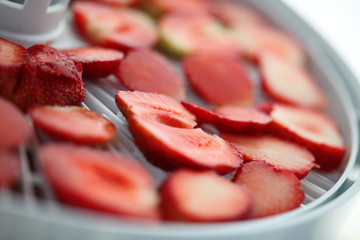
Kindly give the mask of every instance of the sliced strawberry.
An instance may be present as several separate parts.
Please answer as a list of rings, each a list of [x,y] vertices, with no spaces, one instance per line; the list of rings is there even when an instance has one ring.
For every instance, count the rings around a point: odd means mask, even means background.
[[[163,48],[170,53],[177,56],[183,56],[191,53],[204,51],[236,57],[240,54],[238,45],[227,30],[218,22],[209,15],[205,14],[189,14],[181,13],[183,14],[176,13],[178,14],[169,14],[160,19],[159,23],[159,27],[161,42],[160,42]]]
[[[116,50],[99,47],[82,47],[84,48],[79,48],[62,50],[63,53],[70,57],[73,61],[82,65],[83,71],[83,77],[88,78],[96,78],[105,77],[115,72],[122,60],[125,55],[121,52]]]
[[[277,214],[289,211],[299,207],[304,200],[305,196],[304,192],[301,188],[301,182],[294,174],[274,167],[264,162],[251,162],[246,164],[238,170],[233,180],[236,183],[246,187],[254,194],[254,215],[256,218],[260,218]]]
[[[147,92],[161,93],[178,99],[185,99],[185,88],[183,79],[181,78],[167,58],[157,52],[150,50],[136,50],[127,54],[125,59],[115,73],[120,82],[130,90],[135,90]]]
[[[230,1],[216,0],[211,2],[211,10],[212,14],[216,17],[228,27],[232,27],[240,25],[252,25],[263,24],[266,22],[261,15],[252,8],[243,3],[236,1]]]
[[[21,46],[0,38],[0,96],[7,98],[9,98],[14,90],[18,80],[18,76],[21,68],[25,60],[26,49]]]
[[[327,100],[325,94],[312,77],[303,67],[304,66],[295,65],[287,61],[282,59],[275,55],[270,53],[265,53],[260,55],[260,71],[262,79],[263,87],[270,97],[279,102],[300,106],[316,109],[321,109],[325,108]]]
[[[234,147],[216,135],[211,135],[198,128],[192,129],[178,128],[166,125],[152,119],[142,117],[134,115],[129,121],[129,126],[132,133],[137,144],[149,161],[155,165],[165,170],[172,170],[180,168],[205,169],[214,170],[221,174],[226,174],[236,169],[242,164],[242,160],[241,156]]]
[[[179,101],[168,96],[161,94],[140,92],[136,91],[132,92],[128,91],[118,91],[115,97],[116,102],[118,107],[127,119],[134,115],[146,117],[149,117],[168,125],[176,127],[187,128],[192,128],[196,126],[195,117],[183,107]]]
[[[97,113],[80,107],[74,106],[61,107],[53,106],[41,106],[30,109],[29,113],[35,124],[50,136],[82,144],[96,144],[108,142],[114,138],[116,129],[114,125],[108,119]]]
[[[8,188],[12,186],[16,181],[17,175],[18,175],[20,166],[18,157],[16,155],[5,152],[0,151],[0,190],[4,188]]]
[[[289,35],[277,29],[263,25],[257,24],[259,25],[245,25],[237,26],[232,28],[233,37],[237,41],[240,48],[243,56],[249,60],[255,63],[259,63],[259,56],[264,52],[270,52],[292,63],[300,65],[304,64],[306,61],[306,56],[304,51],[300,44]]]
[[[343,138],[340,133],[337,124],[329,117],[319,112],[300,108],[282,105],[278,104],[274,104],[271,112],[271,116],[273,120],[269,127],[270,132],[280,137],[291,140],[309,149],[314,155],[317,163],[322,171],[329,171],[337,169],[341,163],[346,151],[344,144]]]
[[[156,219],[158,215],[157,205],[158,201],[152,178],[146,170],[138,162],[115,155],[91,148],[68,145],[52,144],[44,146],[40,150],[40,155],[42,162],[44,172],[59,200],[65,203],[91,209],[110,213],[122,216]]]
[[[196,116],[196,122],[199,123],[214,123],[218,121],[219,121],[219,117],[216,113],[209,109],[187,102],[184,102],[184,101],[180,103],[189,111]]]
[[[17,147],[21,144],[26,142],[31,132],[31,130],[24,116],[20,110],[12,103],[0,97],[0,150],[6,150]]]
[[[200,53],[202,54],[195,54],[187,56],[183,61],[183,68],[189,81],[193,87],[203,98],[216,105],[237,104],[250,104],[253,100],[253,86],[245,68],[242,63],[235,59],[224,55]]]
[[[222,131],[237,133],[259,133],[264,132],[267,127],[271,121],[271,117],[268,115],[255,108],[251,107],[236,106],[232,106],[228,105],[229,106],[223,106],[216,109],[215,112],[219,117],[218,121],[215,124],[218,129]]]
[[[127,50],[137,48],[148,48],[154,45],[157,40],[157,33],[156,28],[152,20],[143,13],[135,9],[123,8],[116,8],[102,4],[80,1],[82,2],[76,2],[72,5],[72,9],[74,17],[75,25],[82,37],[92,44],[123,50]]]
[[[171,175],[163,184],[160,189],[161,197],[161,207],[163,215],[165,219],[174,221],[197,222],[220,222],[246,219],[250,217],[252,212],[253,198],[252,194],[244,187],[233,183],[225,179],[210,171],[198,172],[190,170],[179,170]]]
[[[148,1],[143,1],[144,8],[153,15],[157,16],[163,14],[174,13],[198,13],[196,14],[206,13],[209,9],[209,5],[207,1],[208,0],[184,0],[178,1],[180,0],[146,0]]]
[[[315,159],[312,153],[306,149],[296,144],[285,141],[275,137],[269,136],[230,135],[228,134],[223,134],[220,136],[235,146],[242,155],[245,160],[250,161],[264,161],[276,167],[290,172],[296,175],[300,179],[304,178],[314,166]]]
[[[80,64],[76,64],[64,54],[49,46],[43,45],[34,45],[27,50],[28,55],[25,63],[22,69],[19,81],[15,90],[10,99],[17,104],[21,109],[25,110],[32,106],[41,105],[79,105],[85,99],[85,87],[81,77],[82,72],[82,68]]]
[[[138,5],[141,0],[82,0],[80,1],[85,1],[94,2],[102,4],[106,4],[113,7],[119,7],[134,6]],[[76,0],[79,1],[81,0]]]

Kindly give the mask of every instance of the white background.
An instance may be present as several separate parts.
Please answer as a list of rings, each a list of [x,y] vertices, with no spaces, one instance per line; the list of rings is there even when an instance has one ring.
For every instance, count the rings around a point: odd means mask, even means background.
[[[356,76],[360,83],[360,0],[281,0],[292,7],[302,16],[330,43]],[[339,228],[339,234],[336,238],[336,240],[360,240],[360,197],[358,193],[357,202],[345,222],[339,222],[339,226],[333,226]]]

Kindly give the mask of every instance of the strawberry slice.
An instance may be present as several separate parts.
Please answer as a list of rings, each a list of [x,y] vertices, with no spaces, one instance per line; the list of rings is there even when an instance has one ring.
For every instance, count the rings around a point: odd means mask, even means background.
[[[134,115],[152,118],[165,124],[176,127],[187,128],[192,128],[196,126],[195,117],[182,106],[180,102],[175,99],[165,95],[161,94],[140,92],[136,91],[133,92],[129,91],[118,91],[115,97],[116,102],[118,107],[126,118],[130,118]]]
[[[257,64],[258,64],[260,55],[264,52],[270,52],[284,59],[285,60],[298,65],[303,65],[306,61],[306,55],[302,47],[297,41],[287,34],[283,32],[278,29],[260,24],[256,25],[239,25],[235,27],[232,27],[232,36],[237,42],[243,56],[247,59]]]
[[[18,175],[20,166],[18,157],[16,155],[5,152],[0,151],[0,190],[2,189],[11,187],[16,181],[17,175]]]
[[[180,168],[205,169],[214,170],[221,174],[226,174],[236,169],[242,164],[242,160],[241,156],[234,147],[216,135],[211,135],[198,128],[194,129],[179,128],[166,125],[155,120],[134,115],[129,121],[129,128],[138,146],[150,162],[159,167],[165,170],[172,170]]]
[[[252,212],[253,198],[252,194],[244,187],[233,183],[219,176],[213,172],[208,171],[198,172],[184,169],[174,172],[163,184],[160,189],[161,199],[161,207],[163,215],[165,219],[174,221],[197,222],[220,222],[246,219],[250,217]]]
[[[84,39],[93,44],[117,49],[122,50],[127,50],[137,48],[148,48],[154,45],[157,40],[157,31],[152,19],[147,16],[138,10],[126,8],[116,8],[102,4],[81,1],[73,3],[72,8],[74,17],[75,25],[80,34]]]
[[[26,110],[30,107],[38,105],[79,105],[85,99],[85,87],[81,77],[82,72],[82,68],[80,64],[76,64],[64,54],[57,50],[49,46],[43,45],[34,45],[27,50],[27,55],[26,62],[23,66],[17,86],[10,99],[17,104],[21,109]]]
[[[316,109],[324,109],[327,101],[326,97],[322,90],[317,84],[310,74],[306,72],[303,66],[295,65],[270,53],[265,53],[260,55],[260,71],[262,79],[263,87],[270,97],[279,102],[300,106]]]
[[[62,50],[67,56],[75,62],[81,64],[83,69],[83,77],[88,78],[96,78],[105,77],[115,72],[122,60],[125,55],[121,52],[116,50],[99,47],[81,47],[83,48],[78,48]]]
[[[127,54],[125,59],[115,73],[115,75],[124,86],[131,90],[136,90],[146,92],[160,93],[179,99],[185,99],[185,89],[183,80],[176,71],[171,63],[167,59],[167,58],[152,50],[136,50]]]
[[[289,211],[299,207],[304,200],[305,196],[304,192],[301,188],[301,182],[294,174],[274,167],[264,162],[251,162],[246,164],[240,169],[237,172],[233,180],[236,183],[247,187],[254,195],[254,218],[260,218],[277,214]]]
[[[253,87],[246,70],[242,63],[235,59],[225,55],[201,53],[202,54],[195,54],[187,56],[183,61],[183,68],[188,79],[193,87],[198,93],[200,95],[211,103],[218,105],[235,104],[251,104],[253,100]]]
[[[236,133],[246,133],[251,134],[264,132],[267,127],[272,120],[270,116],[257,109],[252,107],[237,106],[233,106],[227,105],[229,106],[223,106],[216,109],[215,112],[219,117],[218,121],[215,124],[218,129],[222,131]]]
[[[189,111],[196,116],[196,121],[198,124],[205,123],[216,123],[218,120],[219,122],[219,116],[213,111],[209,109],[187,102],[183,101],[180,103]]]
[[[296,144],[288,142],[272,136],[260,136],[238,135],[223,134],[220,136],[235,146],[242,155],[245,161],[264,161],[276,167],[290,172],[296,175],[300,179],[305,177],[315,165],[315,159],[312,153],[306,149]]]
[[[143,1],[144,9],[146,9],[151,15],[158,16],[163,14],[176,13],[180,12],[181,13],[198,13],[196,14],[206,13],[209,9],[209,5],[207,1],[205,0],[180,0],[182,1],[176,0],[146,0],[148,1]]]
[[[137,6],[141,0],[76,0],[79,1],[89,1],[98,3],[102,4],[106,4],[113,7],[120,7],[133,6]]]
[[[18,80],[18,76],[21,68],[25,60],[26,49],[21,46],[0,38],[0,96],[7,98],[8,99],[14,90]]]
[[[158,212],[157,208],[158,200],[152,178],[146,170],[136,161],[91,148],[57,144],[51,144],[45,146],[40,149],[40,155],[42,162],[44,172],[59,200],[68,204],[128,217],[132,217],[154,219],[158,218]]]
[[[35,124],[50,136],[82,144],[94,144],[105,143],[113,139],[115,136],[116,127],[108,119],[97,113],[80,107],[74,106],[59,107],[55,106],[41,106],[30,109],[29,113]]]
[[[230,32],[226,29],[210,15],[206,14],[176,13],[177,14],[169,14],[160,19],[159,24],[159,28],[162,47],[168,52],[176,56],[184,56],[196,52],[200,52],[204,51],[236,57],[240,54],[238,45],[237,44],[230,34]]]
[[[230,1],[216,0],[211,2],[211,10],[212,14],[228,27],[234,27],[240,25],[252,25],[263,24],[266,22],[261,15],[256,11],[252,8],[243,3],[241,3],[238,1]]]
[[[269,127],[269,131],[275,135],[279,136],[279,137],[291,140],[309,149],[314,155],[317,163],[322,171],[331,171],[337,169],[341,163],[346,151],[343,139],[339,131],[337,124],[329,117],[322,113],[306,109],[277,104],[272,105],[271,116],[273,120]]]
[[[12,103],[0,97],[0,150],[6,150],[14,148],[19,146],[20,144],[25,143],[29,136],[30,136],[31,130],[22,112]]]

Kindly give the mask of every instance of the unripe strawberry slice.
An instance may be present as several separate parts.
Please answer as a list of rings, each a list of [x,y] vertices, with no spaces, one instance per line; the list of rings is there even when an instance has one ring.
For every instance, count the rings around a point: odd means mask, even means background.
[[[224,140],[216,135],[211,135],[198,128],[194,129],[179,128],[166,125],[159,122],[153,119],[133,115],[129,120],[129,127],[138,146],[150,162],[159,167],[165,170],[172,170],[180,168],[205,169],[214,170],[221,174],[229,173],[239,167],[242,163],[241,155],[237,152],[235,148]]]
[[[81,1],[73,3],[72,8],[76,28],[84,39],[93,44],[122,50],[126,50],[138,48],[148,48],[153,46],[157,40],[157,33],[156,28],[152,20],[143,13],[138,10],[126,8],[116,8],[102,4]]]
[[[40,157],[45,175],[54,191],[58,200],[65,203],[90,209],[127,217],[155,219],[159,217],[157,208],[158,200],[157,194],[155,190],[152,178],[146,170],[137,161],[91,148],[57,144],[52,144],[44,146],[40,150]]]
[[[179,99],[185,99],[185,88],[183,79],[179,75],[166,57],[152,50],[136,50],[128,53],[125,59],[115,73],[115,75],[122,84],[130,90],[134,90],[148,92],[160,93]]]
[[[26,110],[30,107],[40,105],[79,105],[85,99],[85,87],[81,77],[82,73],[82,68],[80,64],[76,64],[68,57],[56,49],[46,45],[35,45],[27,49],[27,55],[26,62],[23,66],[17,86],[10,99],[23,110]]]
[[[30,109],[29,113],[36,125],[50,136],[64,140],[70,141],[81,144],[98,144],[111,141],[115,136],[116,127],[108,119],[101,115],[81,107],[73,106],[62,107],[52,106],[42,106]]]
[[[280,137],[291,140],[305,147],[311,151],[315,157],[317,163],[322,171],[329,171],[337,169],[341,163],[346,151],[343,139],[336,123],[328,116],[322,113],[306,109],[277,104],[274,104],[270,113],[273,120],[269,127],[270,132]]]
[[[118,107],[126,118],[130,118],[135,115],[154,119],[165,124],[176,127],[185,128],[191,128],[196,127],[195,116],[185,109],[178,100],[162,94],[150,93],[135,91],[134,92],[128,91],[118,91],[115,97],[116,102]]]
[[[292,63],[270,53],[264,53],[260,55],[260,71],[264,90],[267,92],[270,97],[279,102],[305,107],[316,109],[323,109],[326,105],[327,99],[324,93],[310,74],[301,66],[292,64]]]
[[[263,136],[237,135],[223,134],[220,136],[235,146],[242,155],[245,161],[264,161],[276,167],[290,172],[296,175],[300,179],[304,178],[314,166],[315,159],[312,153],[306,149],[296,144],[271,136]]]
[[[207,1],[208,0],[180,0],[182,1],[176,0],[146,0],[148,1],[143,1],[144,8],[151,14],[157,16],[164,14],[174,13],[198,13],[196,14],[206,13],[209,9],[209,5]]]
[[[252,83],[243,64],[234,58],[228,56],[217,54],[206,53],[193,54],[185,57],[182,64],[186,75],[190,83],[197,92],[198,94],[211,103],[218,105],[227,105],[231,104],[246,105],[253,103],[253,88]]]
[[[20,170],[20,166],[18,157],[16,155],[6,152],[0,151],[0,190],[2,189],[11,187],[15,182],[18,174]]]
[[[81,64],[83,69],[83,77],[88,78],[96,78],[105,77],[115,72],[124,57],[124,53],[113,49],[109,49],[100,47],[81,47],[83,48],[66,49],[61,51],[71,58],[75,62]]]
[[[274,167],[264,162],[251,162],[246,164],[238,170],[233,180],[236,183],[247,187],[254,196],[254,218],[260,218],[286,212],[298,208],[304,200],[305,194],[301,187],[301,182],[294,174]]]
[[[229,31],[225,28],[211,16],[207,14],[196,14],[175,13],[169,14],[160,19],[159,24],[160,38],[160,42],[163,48],[170,53],[177,56],[182,56],[197,52],[205,51],[235,57],[239,55],[239,48],[236,42],[231,36]]]
[[[217,175],[213,172],[208,171],[198,172],[190,170],[180,170],[175,172],[166,179],[160,189],[161,197],[161,208],[163,215],[166,220],[192,222],[220,222],[246,219],[251,216],[252,210],[253,196],[245,187],[237,185]]]
[[[13,92],[17,83],[20,70],[22,66],[25,61],[26,49],[21,46],[0,38],[0,96],[7,98],[9,98]]]
[[[23,114],[14,104],[7,100],[0,98],[0,152],[3,150],[8,150],[17,147],[21,144],[26,142],[30,135],[31,129],[26,120]]]

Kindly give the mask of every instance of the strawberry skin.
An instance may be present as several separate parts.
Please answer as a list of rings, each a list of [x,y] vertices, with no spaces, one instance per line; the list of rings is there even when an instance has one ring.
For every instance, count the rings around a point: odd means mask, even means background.
[[[11,100],[17,104],[22,110],[26,110],[30,107],[38,105],[79,105],[85,99],[85,87],[81,77],[82,72],[82,68],[80,64],[76,64],[64,54],[49,46],[45,45],[34,45],[27,50],[27,56],[26,61],[21,72],[17,87],[11,97]]]
[[[25,61],[26,49],[21,46],[0,38],[0,96],[7,98],[9,98],[13,92],[17,83],[20,70]]]
[[[62,50],[66,55],[76,63],[81,63],[83,70],[83,78],[98,78],[105,77],[115,72],[124,57],[124,53],[117,50],[91,46],[92,47],[87,47],[71,49]]]
[[[116,129],[114,125],[108,119],[101,115],[81,107],[73,106],[57,107],[59,106],[40,106],[29,109],[29,113],[32,118],[34,123],[45,132],[51,136],[57,138],[70,141],[81,144],[99,144],[108,142],[114,138]]]
[[[196,171],[184,169],[172,173],[165,181],[160,188],[161,201],[160,205],[164,219],[173,221],[196,222],[221,222],[248,219],[252,214],[253,197],[251,193],[244,187],[233,183],[219,176],[213,172],[207,171]]]
[[[5,99],[0,98],[0,152],[4,150],[9,150],[17,147],[21,144],[25,143],[29,137],[31,133],[31,129],[25,118],[24,114],[11,102]]]
[[[134,114],[128,121],[130,130],[138,146],[150,162],[159,167],[165,170],[172,170],[180,168],[188,168],[204,170],[214,170],[221,174],[229,173],[239,167],[242,163],[242,157],[234,147],[216,135],[211,135],[198,128],[196,129],[190,129],[174,127],[163,124],[153,119],[140,117]]]
[[[118,91],[115,97],[116,102],[118,107],[126,118],[130,118],[134,115],[156,119],[158,121],[171,126],[183,128],[191,128],[196,127],[195,116],[193,115],[184,108],[178,100],[162,94],[141,92],[137,91],[132,92],[130,91]]]
[[[158,199],[152,178],[145,168],[133,159],[127,159],[118,155],[114,155],[103,151],[91,148],[60,144],[50,144],[43,146],[40,150],[40,156],[45,176],[49,181],[57,197],[61,202],[98,211],[109,213],[124,217],[130,217],[151,219],[155,219],[159,218],[158,207]]]
[[[301,182],[294,174],[274,167],[264,162],[250,162],[239,168],[232,181],[242,186],[246,186],[254,196],[254,218],[260,218],[270,216],[292,210],[299,207],[305,198],[305,194],[301,187]]]
[[[173,66],[166,57],[154,51],[146,49],[130,51],[120,66],[115,73],[115,75],[121,83],[130,90],[134,90],[146,92],[160,93],[179,99],[185,99],[185,88],[183,79],[178,74]]]
[[[11,187],[16,181],[17,176],[20,170],[20,166],[18,157],[16,155],[6,152],[0,151],[0,190],[2,189]]]
[[[300,179],[304,178],[314,166],[315,159],[312,153],[300,146],[280,139],[272,136],[260,135],[255,136],[245,135],[237,135],[223,134],[220,136],[236,147],[246,161],[264,161],[276,167],[290,172],[296,175]]]
[[[278,104],[273,104],[271,113],[272,121],[269,127],[269,132],[279,137],[293,141],[305,147],[312,152],[315,157],[316,163],[320,166],[319,170],[327,172],[335,170],[341,165],[344,156],[346,152],[343,139],[336,123],[328,116],[319,112],[301,108],[294,107]]]

